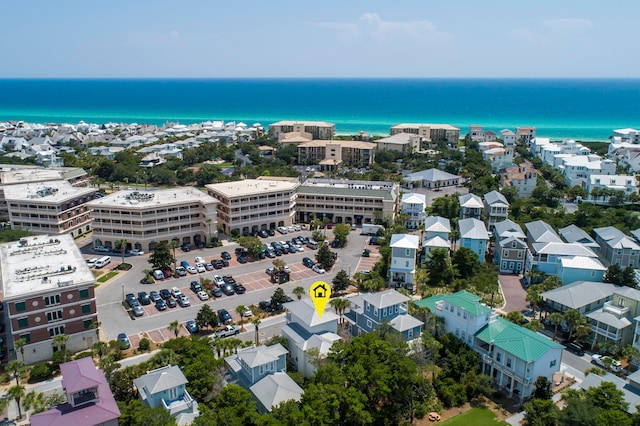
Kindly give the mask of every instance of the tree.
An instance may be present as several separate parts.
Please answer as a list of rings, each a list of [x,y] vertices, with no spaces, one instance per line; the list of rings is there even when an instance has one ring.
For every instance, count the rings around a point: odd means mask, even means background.
[[[63,333],[56,335],[52,340],[52,344],[54,348],[59,348],[57,349],[63,351],[63,362],[66,362],[66,356],[67,358],[66,349],[66,344],[69,339],[69,336]]]
[[[173,255],[172,260],[174,272],[174,274],[177,266],[176,264],[177,260],[175,251],[179,244],[178,240],[174,239],[172,239],[167,245],[167,249],[172,250]]]
[[[332,290],[335,294],[339,294],[347,289],[350,285],[350,281],[349,277],[346,272],[342,268],[336,275],[332,281],[333,286]]]
[[[261,322],[259,318],[255,318],[255,319],[251,321],[255,328],[255,344],[258,345],[259,343],[259,326]]]
[[[175,336],[175,338],[178,338],[180,330],[181,330],[181,325],[178,320],[175,320],[171,322],[168,327],[169,331],[173,332]]]
[[[282,287],[278,287],[274,292],[271,298],[271,306],[275,308],[278,304],[286,303],[287,297]]]
[[[553,395],[552,388],[552,383],[544,376],[540,376],[535,380],[534,385],[535,389],[532,396],[534,398],[546,400],[551,400]]]
[[[296,296],[298,300],[301,300],[302,296],[306,293],[304,287],[300,286],[296,286],[293,290],[292,293]]]
[[[195,321],[199,328],[209,327],[213,328],[217,327],[218,323],[218,315],[213,311],[209,305],[205,304],[200,308],[196,316]]]
[[[237,239],[240,246],[246,249],[250,257],[257,259],[262,251],[263,245],[262,241],[257,237],[253,237],[249,236],[245,237],[244,236]]]
[[[277,258],[273,260],[272,263],[276,271],[282,271],[286,265],[286,261],[285,263],[284,260]]]
[[[351,231],[351,227],[346,224],[339,224],[333,227],[333,233],[337,242],[337,247],[341,248],[346,246],[347,242],[347,237]]]
[[[549,322],[553,325],[554,325],[554,331],[553,340],[556,340],[558,327],[564,320],[564,316],[562,313],[558,312],[553,312],[555,313],[550,314],[548,318]]]
[[[622,268],[617,264],[611,264],[607,269],[603,277],[603,282],[607,283],[611,283],[616,285],[620,285],[622,273]]]
[[[448,253],[448,250],[444,249],[435,249],[430,252],[425,266],[429,274],[429,283],[433,286],[447,286],[451,284],[456,276],[457,272],[451,263]]]
[[[96,341],[92,346],[92,349],[95,357],[97,355],[100,361],[104,355],[105,356],[109,354],[110,353],[110,349],[108,345],[104,342],[100,341]]]
[[[527,290],[527,295],[525,300],[529,303],[532,309],[534,318],[536,317],[536,310],[541,307],[543,302],[541,294],[544,290],[540,284],[536,284],[530,286]]]
[[[244,317],[246,309],[247,309],[246,306],[241,304],[241,305],[236,306],[235,310],[238,314],[240,318],[241,331],[244,331]]]
[[[335,260],[329,248],[328,244],[321,244],[315,256],[318,263],[325,269],[329,269],[335,264]]]
[[[545,328],[544,327],[544,326],[539,319],[533,319],[528,323],[524,325],[524,327],[534,332],[537,332]]]
[[[546,399],[533,399],[524,404],[525,418],[528,426],[552,426],[557,424],[560,414],[560,409],[555,405],[553,401]]]
[[[342,323],[342,316],[347,308],[349,308],[350,304],[350,303],[347,299],[339,298],[334,298],[329,301],[330,305],[334,308],[336,312],[340,317],[340,323]]]
[[[175,262],[175,258],[170,254],[169,248],[167,244],[159,244],[155,249],[149,258],[148,262],[152,265],[153,269],[157,269],[164,270],[170,267],[171,264]]]
[[[6,401],[15,400],[18,410],[18,415],[17,419],[22,419],[22,414],[21,399],[25,396],[26,392],[25,387],[18,385],[9,388],[6,393]]]
[[[511,311],[506,315],[506,319],[511,322],[518,325],[521,325],[525,323],[525,319],[523,314],[521,313],[523,312],[515,311]]]
[[[127,248],[128,242],[126,239],[120,239],[115,241],[115,245],[119,250],[120,248],[121,258],[121,264],[125,264],[124,256],[125,258],[125,252]]]
[[[572,337],[573,332],[578,326],[586,323],[586,319],[584,317],[578,310],[574,309],[570,309],[565,312],[564,317],[565,321],[569,327],[569,334],[568,338],[570,342]]]
[[[21,361],[17,360],[13,360],[8,362],[5,368],[6,372],[7,371],[13,372],[14,377],[16,381],[16,385],[19,385],[19,380],[22,373],[23,376],[26,372],[26,365]]]
[[[640,360],[640,351],[636,347],[631,345],[626,345],[622,350],[622,354],[628,362],[628,371],[630,371],[631,363]]]
[[[14,349],[16,353],[20,351],[23,363],[25,362],[24,353],[24,347],[27,343],[27,340],[24,338],[20,338],[14,341]]]
[[[629,287],[633,288],[636,288],[636,284],[634,268],[631,266],[627,266],[627,267],[623,269],[620,278],[620,285]]]
[[[131,399],[128,403],[120,401],[118,401],[118,408],[120,409],[121,415],[119,419],[120,424],[134,426],[147,426],[176,425],[175,419],[171,416],[170,412],[161,407],[152,408],[138,399]]]
[[[455,251],[452,257],[451,262],[454,267],[458,272],[461,278],[466,279],[473,275],[475,269],[479,263],[478,260],[477,254],[470,249],[466,247],[461,247]]]

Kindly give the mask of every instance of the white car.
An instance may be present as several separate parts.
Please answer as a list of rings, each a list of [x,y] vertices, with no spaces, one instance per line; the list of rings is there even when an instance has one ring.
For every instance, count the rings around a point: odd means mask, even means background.
[[[224,280],[218,275],[214,275],[213,279],[216,286],[221,287],[225,285],[226,284]]]
[[[289,273],[291,273],[292,272],[289,266],[287,265],[286,264],[283,268],[283,271]]]
[[[301,230],[307,230],[307,225],[305,224],[301,224],[300,226]]]
[[[198,264],[198,263],[202,264],[206,263],[203,257],[199,256],[195,258],[195,263]]]
[[[313,271],[319,274],[325,274],[326,271],[323,268],[316,264],[312,268]]]
[[[188,297],[186,295],[182,294],[177,298],[178,305],[179,303],[181,307],[186,307],[190,306],[190,301]]]
[[[250,308],[246,307],[243,313],[242,314],[243,317],[247,318],[253,316],[252,310]]]
[[[177,287],[172,287],[170,291],[173,296],[177,299],[182,294],[181,290]]]
[[[196,274],[197,273],[197,269],[193,266],[189,266],[186,268],[188,272],[192,274]]]
[[[205,301],[205,300],[209,300],[209,294],[204,291],[199,291],[197,294],[200,300]]]
[[[593,354],[591,358],[592,358],[592,363],[605,368],[606,368],[608,363],[612,372],[619,372],[622,368],[621,363],[617,360],[610,358],[612,357],[605,356],[598,354]]]
[[[195,265],[196,271],[200,273],[204,273],[206,270],[206,269],[203,263],[198,263]]]
[[[284,241],[279,241],[278,243],[280,244],[282,248],[288,249],[289,247],[288,243],[287,243]]]
[[[302,228],[298,225],[293,225],[295,231],[300,231],[301,229]]]
[[[139,249],[133,249],[129,251],[129,254],[133,256],[139,256],[144,255],[144,251],[143,251]]]
[[[301,245],[299,244],[295,246],[298,252],[304,252],[304,247]]]

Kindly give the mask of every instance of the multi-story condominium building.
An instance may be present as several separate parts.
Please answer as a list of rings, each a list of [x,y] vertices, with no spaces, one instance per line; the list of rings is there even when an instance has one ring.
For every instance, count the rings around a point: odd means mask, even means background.
[[[589,174],[584,188],[589,195],[589,199],[595,202],[608,202],[611,197],[609,194],[601,195],[596,191],[600,190],[608,190],[619,191],[626,196],[633,194],[638,194],[638,188],[635,176],[629,175],[601,175]]]
[[[499,147],[485,150],[482,152],[484,160],[490,163],[493,171],[497,172],[513,166],[513,162],[514,150],[512,147]]]
[[[541,293],[543,308],[547,315],[554,312],[558,312],[563,313],[571,309],[577,310],[584,315],[595,310],[603,308],[605,303],[612,300],[612,296],[614,292],[618,287],[612,284],[606,283],[599,283],[588,281],[578,281]],[[566,324],[563,324],[563,328],[566,328]]]
[[[405,214],[408,216],[407,220],[402,224],[409,229],[416,229],[423,223],[425,218],[426,198],[425,194],[411,193],[403,193],[400,212]]]
[[[587,320],[593,333],[592,350],[599,342],[608,341],[615,343],[617,350],[634,342],[634,333],[638,315],[640,315],[640,291],[627,287],[619,287],[614,290],[611,301],[605,302],[602,308],[590,312],[586,314]]]
[[[572,155],[566,154],[557,156],[553,166],[565,175],[567,185],[571,187],[576,186],[585,187],[587,179],[591,175],[614,175],[616,172],[616,163],[609,159],[602,160],[600,157],[591,155],[586,156],[580,155]]]
[[[425,257],[429,256],[432,250],[439,249],[444,249],[448,252],[450,248],[449,236],[451,231],[451,226],[448,218],[437,216],[430,216],[425,219],[424,226],[424,233],[423,248]]]
[[[321,121],[280,121],[269,125],[269,132],[271,136],[277,139],[281,138],[283,134],[294,132],[303,132],[310,133],[314,139],[332,140],[335,133],[335,124]]]
[[[406,154],[410,154],[419,151],[421,148],[421,143],[424,137],[410,133],[396,133],[388,137],[382,138],[375,141],[377,150],[387,150],[400,152]]]
[[[511,147],[515,146],[516,142],[516,136],[514,132],[512,130],[508,129],[504,129],[500,131],[500,138],[505,146],[509,146]]]
[[[421,321],[408,314],[408,303],[411,299],[395,290],[392,289],[375,293],[364,293],[349,299],[351,304],[350,309],[344,316],[349,326],[352,335],[357,336],[370,332],[383,323],[388,322],[392,329],[401,334],[404,340],[408,342],[413,340],[419,338],[423,324]]]
[[[473,251],[477,256],[479,262],[483,264],[488,243],[489,235],[483,222],[475,218],[459,219],[458,225],[460,233],[460,247],[465,247]]]
[[[399,195],[399,187],[397,183],[390,182],[322,179],[311,178],[305,181],[297,190],[296,208],[298,221],[307,223],[316,218],[320,219],[327,218],[334,223],[370,224],[379,218],[396,218]]]
[[[272,178],[262,177],[258,179],[248,179],[240,181],[205,185],[209,195],[217,200],[217,217],[218,223],[223,232],[229,235],[234,231],[244,235],[265,229],[275,229],[280,226],[291,226],[295,217],[296,191],[300,182],[294,178]]]
[[[65,334],[70,337],[65,347],[75,352],[90,348],[97,339],[96,332],[97,314],[94,290],[95,278],[70,235],[42,236],[24,237],[16,242],[0,244],[0,260],[2,275],[2,285],[3,301],[8,347],[12,347],[15,341],[22,338],[28,343],[23,348],[24,361],[28,364],[49,360],[53,353],[52,340],[56,335]]]
[[[640,245],[636,242],[634,238],[628,236],[618,229],[612,226],[593,229],[596,242],[599,246],[600,256],[606,266],[616,264],[623,268],[630,266],[634,268],[640,264]]]
[[[430,141],[436,142],[441,141],[445,141],[451,146],[456,146],[460,139],[460,129],[456,127],[446,124],[425,124],[403,123],[391,127],[390,134],[393,135],[400,133],[410,133],[418,135]]]
[[[483,128],[483,126],[474,124],[470,125],[469,135],[472,141],[481,142],[485,142],[485,132]]]
[[[415,279],[416,258],[419,247],[419,237],[414,235],[404,234],[393,234],[390,241],[391,255],[391,260],[389,268],[389,277],[394,288],[405,288],[412,292]]]
[[[474,194],[470,193],[458,197],[460,209],[460,218],[462,219],[471,218],[480,219],[484,205],[482,199]]]
[[[258,409],[263,412],[270,412],[272,408],[286,401],[291,400],[299,401],[303,391],[286,373],[287,367],[286,358],[289,351],[279,343],[271,346],[265,346],[251,347],[239,350],[236,354],[225,358],[228,368],[229,377],[226,381],[242,386],[251,392],[258,402]]]
[[[493,230],[493,227],[496,223],[507,219],[508,215],[509,203],[505,197],[499,192],[494,190],[484,195],[484,208],[488,215],[487,224],[488,228]]]
[[[341,165],[347,165],[355,167],[365,167],[373,164],[375,155],[375,149],[376,145],[374,143],[358,141],[338,141],[314,140],[298,144],[298,164],[319,164],[322,170],[330,170]]]
[[[47,234],[52,235],[69,234],[73,236],[79,236],[92,229],[89,202],[95,199],[96,189],[89,187],[75,187],[65,180],[57,180],[40,183],[30,183],[5,186],[4,194],[9,214],[9,218],[12,228],[18,228],[27,230],[37,234]]]
[[[461,183],[462,177],[455,175],[449,173],[435,168],[425,170],[408,174],[403,178],[410,188],[414,186],[419,187],[433,188],[435,189],[439,188],[459,185]]]
[[[290,353],[289,358],[298,371],[305,377],[311,377],[317,369],[313,356],[309,355],[308,351],[313,348],[318,349],[320,356],[326,357],[333,343],[342,339],[338,334],[338,323],[339,317],[328,306],[321,317],[318,315],[310,298],[303,299],[285,304],[286,314],[286,324],[282,328],[282,334],[289,342],[288,346]]]
[[[521,400],[530,396],[534,389],[533,384],[538,376],[543,376],[551,380],[554,373],[560,369],[563,347],[547,338],[503,319],[492,313],[491,309],[480,303],[480,297],[466,291],[462,291],[452,294],[441,294],[424,299],[415,303],[421,307],[427,307],[433,315],[443,318],[445,331],[453,334],[482,356],[482,371],[491,377],[500,389],[505,389],[510,396],[518,395]]]
[[[503,187],[515,187],[520,198],[528,198],[536,187],[538,174],[534,168],[526,165],[519,165],[521,166],[506,169],[505,172],[500,174],[500,182]]]
[[[619,143],[615,144],[614,142],[610,143],[608,156],[616,161],[622,167],[629,167],[630,172],[637,173],[640,171],[640,146],[636,144]]]
[[[536,128],[534,127],[517,127],[515,132],[517,137],[524,145],[528,145],[532,139],[536,138]]]
[[[61,364],[60,369],[63,377],[62,385],[66,398],[66,402],[58,405],[46,411],[31,415],[29,419],[32,426],[65,426],[72,425],[95,426],[118,426],[118,419],[121,413],[110,389],[109,385],[103,372],[96,368],[91,357],[85,357],[76,360]]]
[[[179,245],[204,243],[212,236],[217,235],[216,218],[216,199],[194,188],[187,187],[147,191],[124,190],[95,200],[89,204],[94,225],[93,242],[95,246],[116,247],[116,241],[126,240],[128,249],[133,248],[151,252],[160,244],[166,244],[173,240],[177,241]]]
[[[640,130],[635,129],[631,128],[626,128],[622,129],[617,129],[613,130],[613,138],[620,138],[620,142],[632,143],[636,144],[640,143]]]

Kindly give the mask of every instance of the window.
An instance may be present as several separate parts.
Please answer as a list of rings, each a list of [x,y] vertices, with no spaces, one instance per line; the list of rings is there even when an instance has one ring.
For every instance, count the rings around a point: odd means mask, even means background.
[[[458,327],[456,327],[455,333],[456,337],[459,337],[460,331]]]
[[[27,344],[30,343],[30,333],[20,334],[20,338],[25,340]]]
[[[82,308],[82,313],[87,314],[87,313],[91,313],[91,305],[89,304],[85,304],[87,305],[82,305],[81,310]]]
[[[411,339],[413,338],[413,329],[409,329],[411,330],[408,330],[408,338]]]
[[[409,266],[409,261],[405,261],[405,267],[408,268]]]
[[[366,309],[369,313],[371,306],[369,303],[366,303]]]
[[[60,325],[60,326],[53,327],[48,329],[49,331],[50,337],[53,337],[60,334],[64,334],[64,325]]]
[[[265,370],[265,366],[264,365],[260,365],[259,368],[259,373],[260,375],[264,374]]]
[[[517,253],[517,257],[520,258],[522,258],[522,251],[518,251]]]
[[[374,316],[377,317],[378,317],[378,309],[376,308],[374,308]]]
[[[463,317],[466,321],[468,319],[468,315],[467,312],[463,312]]]
[[[367,320],[367,328],[371,329],[372,328],[372,324],[371,320]]]
[[[384,308],[382,311],[382,315],[383,317],[387,315],[387,308]]]
[[[549,366],[550,368],[555,366],[556,365],[556,361],[555,359],[551,361]]]
[[[509,368],[511,368],[512,364],[512,359],[510,358],[506,358],[506,366]]]
[[[501,362],[501,354],[502,353],[498,352],[496,354],[496,360],[497,362]]]
[[[79,291],[80,297],[81,298],[88,298],[89,296],[89,291],[88,289],[84,289]]]
[[[461,312],[459,308],[455,311],[458,311],[456,312],[458,317],[462,316],[461,315]]]
[[[18,327],[23,328],[28,327],[28,318],[21,318],[17,320],[18,324]]]
[[[591,276],[594,277],[596,276],[596,270],[592,270],[591,272]]]
[[[17,302],[16,304],[15,302],[16,311],[20,312],[25,310],[26,309],[26,305],[25,302]]]
[[[465,331],[462,331],[461,334],[461,340],[464,341],[465,341],[466,337],[466,335]]]
[[[407,257],[411,256],[411,251],[410,249],[406,249],[405,252],[405,256]]]
[[[624,307],[625,305],[625,299],[623,298],[619,298],[618,301],[618,307]]]
[[[510,251],[508,250],[504,250],[504,257],[510,257]]]
[[[58,310],[56,311],[52,311],[46,313],[48,322],[54,322],[62,320],[62,310]]]
[[[92,328],[93,324],[92,320],[88,319],[83,321],[83,325],[85,329],[88,329]]]
[[[60,296],[58,293],[57,295],[45,296],[44,299],[45,305],[48,306],[56,305],[60,304]]]

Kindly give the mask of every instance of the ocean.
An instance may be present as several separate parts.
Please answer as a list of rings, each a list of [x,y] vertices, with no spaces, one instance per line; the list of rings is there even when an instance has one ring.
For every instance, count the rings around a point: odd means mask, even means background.
[[[13,120],[36,122],[76,123],[81,120],[89,123],[124,122],[163,124],[167,122],[189,123],[213,120],[268,124],[281,120],[315,120],[335,123],[337,134],[353,134],[361,131],[374,135],[387,135],[391,125],[402,123],[445,123],[460,127],[463,136],[471,124],[478,124],[497,133],[504,128],[515,130],[515,126],[536,126],[538,136],[556,139],[569,138],[585,141],[606,141],[615,128],[640,127],[640,79],[0,79],[0,121]]]

